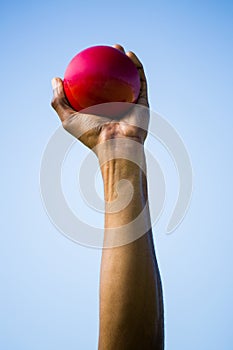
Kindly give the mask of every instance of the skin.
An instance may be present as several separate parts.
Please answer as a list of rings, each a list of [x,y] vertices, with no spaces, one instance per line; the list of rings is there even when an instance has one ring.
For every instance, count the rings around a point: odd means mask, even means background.
[[[147,203],[147,196],[146,162],[144,151],[144,144],[147,134],[146,130],[149,122],[149,113],[147,108],[133,108],[121,118],[112,119],[92,114],[76,112],[70,106],[64,94],[62,80],[56,77],[52,81],[54,96],[51,104],[56,111],[65,129],[76,137],[97,155],[101,169],[104,186],[105,202],[105,231],[104,242],[109,248],[103,249],[102,256],[100,278],[100,324],[98,350],[152,350],[164,350],[164,324],[162,286],[151,232],[149,207]],[[125,54],[133,61],[139,72],[141,83],[140,95],[137,101],[138,106],[149,107],[146,79],[142,64],[132,51]],[[129,224],[135,220],[144,208],[144,214],[140,220],[140,228],[142,232],[139,238],[136,234],[137,226]],[[123,245],[119,244],[120,233],[129,238],[130,243]],[[122,205],[122,199],[130,192],[131,200],[126,205]],[[123,157],[118,157],[119,148],[123,149]],[[119,45],[114,45],[114,47],[124,52],[123,48]],[[134,190],[131,194],[128,186],[129,182]],[[120,210],[114,209],[120,202]],[[120,181],[127,179],[127,183]],[[137,147],[133,146],[135,141]],[[109,155],[112,159],[108,160]]]

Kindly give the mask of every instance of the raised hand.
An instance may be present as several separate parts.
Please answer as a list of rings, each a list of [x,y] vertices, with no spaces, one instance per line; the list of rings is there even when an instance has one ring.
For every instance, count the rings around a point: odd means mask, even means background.
[[[59,78],[53,78],[52,83],[54,96],[51,104],[56,111],[65,129],[91,149],[97,145],[113,138],[129,138],[137,141],[143,143],[146,137],[149,119],[147,87],[146,79],[142,64],[133,52],[127,52],[126,54],[134,63],[139,73],[141,85],[140,93],[134,108],[133,104],[128,112],[121,117],[117,118],[111,118],[93,114],[93,113],[78,112],[73,109],[66,98],[63,88],[63,81]],[[119,45],[114,45],[115,48],[125,53],[124,48]]]

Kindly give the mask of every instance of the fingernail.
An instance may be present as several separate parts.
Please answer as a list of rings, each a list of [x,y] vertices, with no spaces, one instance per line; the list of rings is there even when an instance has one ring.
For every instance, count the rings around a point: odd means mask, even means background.
[[[58,87],[58,82],[56,78],[53,78],[51,82],[52,84],[52,88],[55,89]]]

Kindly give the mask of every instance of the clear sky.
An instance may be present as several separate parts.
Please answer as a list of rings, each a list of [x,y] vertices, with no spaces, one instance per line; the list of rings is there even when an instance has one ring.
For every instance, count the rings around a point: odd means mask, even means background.
[[[194,190],[191,205],[184,220],[177,230],[170,235],[164,233],[176,190],[175,174],[171,160],[159,143],[151,144],[151,152],[157,153],[167,179],[167,201],[164,212],[154,230],[157,253],[163,281],[166,315],[166,350],[231,350],[233,345],[232,325],[233,321],[232,299],[233,291],[232,269],[233,263],[232,245],[233,241],[232,188],[233,168],[232,163],[233,99],[233,5],[231,1],[122,1],[113,2],[107,1],[9,1],[1,3],[0,25],[1,37],[1,197],[0,296],[0,347],[5,350],[53,350],[96,349],[98,330],[98,299],[99,271],[101,251],[81,246],[67,239],[53,226],[44,210],[40,195],[39,182],[40,163],[46,143],[60,123],[50,106],[51,92],[50,81],[53,76],[62,76],[69,61],[77,52],[91,45],[120,43],[128,50],[135,51],[143,62],[148,79],[151,108],[162,114],[176,129],[184,140],[192,161],[194,176]],[[77,145],[68,160],[64,176],[68,179],[74,170],[71,165],[83,157],[85,150]],[[70,192],[75,193],[64,179],[68,197]],[[88,210],[83,205],[81,215],[85,216]]]

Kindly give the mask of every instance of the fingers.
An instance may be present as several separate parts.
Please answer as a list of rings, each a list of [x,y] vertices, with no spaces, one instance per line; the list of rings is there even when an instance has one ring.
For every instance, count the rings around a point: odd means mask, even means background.
[[[146,79],[142,63],[141,62],[138,58],[133,52],[130,51],[125,54],[133,61],[133,62],[138,70],[139,70],[140,78],[143,78],[145,81]]]
[[[76,111],[72,109],[67,100],[64,93],[63,84],[62,80],[59,78],[53,78],[52,80],[53,94],[53,98],[51,104],[53,108],[54,108],[62,122],[67,119],[70,115],[74,114]]]
[[[118,44],[114,44],[113,47],[123,52],[124,54],[125,52],[124,48],[120,45]]]
[[[138,58],[134,53],[130,51],[125,54],[132,60],[136,67],[138,71],[140,78],[141,86],[140,93],[138,98],[137,103],[148,107],[149,105],[148,99],[147,84],[146,78],[142,64]],[[125,51],[123,47],[119,44],[114,44],[113,47],[119,50],[124,53],[125,53]]]
[[[126,55],[132,60],[136,67],[138,71],[140,77],[141,87],[139,97],[137,103],[140,104],[147,106],[149,105],[148,99],[147,84],[146,78],[142,63],[140,61],[136,55],[132,52],[131,51],[126,53]]]

